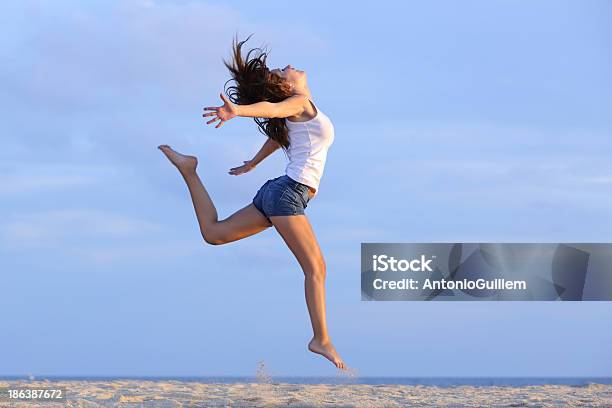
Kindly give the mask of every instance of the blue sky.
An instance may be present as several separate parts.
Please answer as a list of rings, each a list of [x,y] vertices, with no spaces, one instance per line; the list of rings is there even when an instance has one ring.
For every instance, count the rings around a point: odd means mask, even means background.
[[[215,103],[228,75],[220,59],[228,57],[233,33],[252,34],[251,46],[269,45],[272,66],[292,65],[307,71],[314,99],[334,122],[336,134],[318,196],[307,210],[328,264],[328,320],[333,341],[349,365],[370,376],[612,376],[612,303],[492,303],[360,302],[360,242],[608,242],[612,240],[612,77],[612,4],[605,1],[489,1],[379,2],[347,9],[331,2],[172,2],[166,1],[68,2],[14,1],[0,4],[2,148],[0,156],[0,255],[3,284],[0,289],[0,315],[4,329],[0,342],[0,375],[253,375],[259,360],[265,361],[271,375],[335,375],[331,365],[305,351],[311,335],[299,266],[274,229],[226,246],[208,247],[201,241],[185,185],[155,147],[163,142],[200,157],[200,173],[223,218],[250,202],[261,183],[284,173],[285,157],[279,152],[246,176],[229,176],[226,171],[252,157],[264,140],[250,119],[233,120],[219,130],[204,125],[200,109]]]

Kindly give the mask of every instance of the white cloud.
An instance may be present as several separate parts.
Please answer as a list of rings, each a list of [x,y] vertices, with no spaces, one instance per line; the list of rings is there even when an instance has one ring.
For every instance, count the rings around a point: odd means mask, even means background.
[[[612,184],[612,175],[606,174],[596,176],[591,176],[575,177],[575,176],[571,178],[574,182],[581,183],[600,185],[608,185]]]
[[[32,164],[24,163],[6,163],[5,161],[0,169],[0,196],[16,195],[26,193],[40,193],[89,185],[99,182],[105,178],[116,174],[116,169],[108,166],[86,165],[59,163],[36,163]]]
[[[290,22],[271,25],[250,22],[240,11],[229,5],[194,2],[181,4],[147,1],[125,2],[105,2],[94,7],[86,7],[80,4],[72,7],[63,7],[54,3],[25,3],[22,11],[27,17],[28,25],[20,28],[20,35],[13,41],[21,54],[0,70],[11,82],[9,89],[19,100],[25,100],[45,111],[86,111],[90,109],[109,109],[119,106],[142,107],[156,101],[168,110],[178,100],[197,98],[214,90],[216,96],[229,74],[220,59],[229,58],[232,38],[236,31],[242,39],[251,33],[256,33],[249,43],[253,47],[272,41],[281,52],[320,53],[327,45],[314,31],[294,25]]]
[[[86,261],[101,264],[105,264],[130,260],[139,260],[144,261],[148,266],[150,262],[188,256],[193,254],[202,249],[203,243],[197,240],[186,240],[168,239],[151,242],[144,242],[136,240],[120,245],[107,244],[103,245],[85,245],[78,247],[64,248],[70,255],[78,257]]]
[[[67,4],[32,1],[23,1],[7,10],[3,18],[11,21],[5,40],[8,48],[15,51],[0,69],[4,90],[0,96],[0,104],[13,113],[4,120],[3,145],[0,160],[17,160],[25,164],[17,171],[5,172],[0,167],[0,194],[5,195],[86,185],[97,181],[100,175],[96,169],[70,168],[71,163],[99,163],[134,169],[142,175],[162,160],[155,148],[158,144],[167,143],[201,157],[203,167],[218,164],[223,172],[252,157],[264,140],[251,120],[236,121],[217,132],[204,126],[200,111],[203,106],[219,102],[218,95],[229,76],[221,58],[229,58],[232,39],[236,31],[242,39],[251,33],[255,34],[247,45],[253,47],[268,43],[272,49],[270,63],[290,62],[292,57],[316,55],[327,52],[327,45],[315,29],[296,25],[290,20],[273,24],[252,19],[230,4],[198,2],[135,1]],[[50,161],[69,164],[63,169],[58,163],[45,170],[43,165],[28,171],[27,164]],[[252,187],[248,193],[254,195]]]
[[[144,236],[151,233],[161,231],[162,227],[156,223],[109,212],[101,211],[76,209],[78,210],[59,210],[13,215],[4,223],[0,227],[0,236],[4,246],[12,248],[33,247],[60,248],[100,240]]]

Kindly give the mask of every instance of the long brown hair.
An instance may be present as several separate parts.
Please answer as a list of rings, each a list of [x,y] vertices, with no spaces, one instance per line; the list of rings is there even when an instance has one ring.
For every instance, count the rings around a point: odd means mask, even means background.
[[[292,95],[289,83],[275,74],[272,74],[266,64],[268,52],[260,48],[252,48],[243,58],[242,51],[242,45],[251,38],[252,34],[239,43],[237,38],[233,39],[232,50],[232,62],[223,61],[233,77],[226,82],[225,93],[232,102],[241,105],[265,101],[275,103],[283,101]],[[259,130],[280,145],[286,153],[289,146],[288,131],[284,118],[254,118]],[[227,83],[234,80],[234,85],[227,87]]]

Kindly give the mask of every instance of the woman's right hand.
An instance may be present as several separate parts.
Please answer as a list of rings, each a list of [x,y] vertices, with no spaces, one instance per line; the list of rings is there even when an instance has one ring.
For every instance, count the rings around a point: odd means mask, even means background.
[[[236,167],[230,169],[229,174],[234,175],[238,175],[246,173],[250,171],[255,168],[255,165],[250,161],[243,161],[244,164],[240,166]]]
[[[222,92],[220,96],[224,103],[222,106],[216,107],[205,107],[204,110],[207,111],[213,111],[211,112],[203,113],[203,117],[217,116],[206,123],[210,124],[218,120],[221,121],[214,128],[219,128],[227,121],[237,116],[238,116],[238,106],[230,101]]]

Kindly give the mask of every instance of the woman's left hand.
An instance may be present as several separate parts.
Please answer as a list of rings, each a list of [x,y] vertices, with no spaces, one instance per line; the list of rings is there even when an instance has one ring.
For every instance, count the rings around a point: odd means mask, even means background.
[[[251,164],[251,161],[244,161],[242,166],[235,167],[230,169],[229,174],[234,175],[238,175],[243,174],[250,171],[255,168],[255,165]]]
[[[220,96],[224,103],[222,106],[216,107],[205,107],[204,110],[207,111],[211,111],[213,112],[204,113],[202,117],[217,116],[206,123],[210,124],[218,120],[221,121],[214,128],[219,128],[227,121],[237,116],[238,116],[238,109],[237,105],[233,103],[221,92]]]

